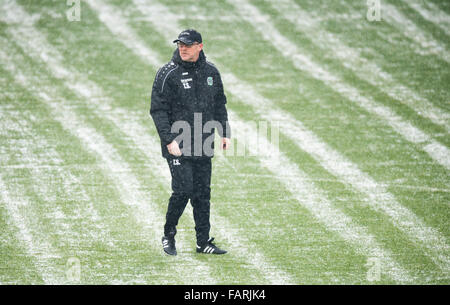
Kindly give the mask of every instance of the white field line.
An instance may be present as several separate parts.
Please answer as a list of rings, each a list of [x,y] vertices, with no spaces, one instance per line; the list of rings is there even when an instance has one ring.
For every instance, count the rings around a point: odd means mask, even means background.
[[[450,34],[450,16],[430,1],[420,0],[403,0],[403,2],[410,6],[415,10],[426,20],[434,24],[443,30],[447,36]]]
[[[33,169],[33,168],[50,170],[56,167],[60,167],[61,169],[74,170],[87,170],[93,167],[89,165],[69,165],[65,166],[47,165],[15,164],[13,165],[0,165],[0,168],[7,170],[16,169]],[[396,181],[389,182],[379,183],[382,187],[386,188],[402,188],[409,189],[415,191],[446,193],[450,193],[450,189],[412,185],[400,184]],[[268,178],[275,179],[275,174],[259,174],[239,173],[234,167],[235,173],[232,175],[237,177],[250,178],[254,177],[257,178]],[[338,179],[309,178],[308,181],[315,182],[321,182],[342,183],[342,181]],[[387,165],[409,165],[413,166],[418,164],[416,163],[387,163]],[[226,152],[218,151],[216,156],[219,158],[226,158]],[[230,166],[234,165],[227,160],[229,159],[224,159],[219,162],[226,162]],[[166,167],[160,165],[161,170],[165,169]],[[132,128],[130,124],[126,129]],[[127,114],[127,118],[132,115]],[[379,163],[373,164],[376,165],[380,165]],[[167,173],[163,173],[164,176]]]
[[[347,84],[338,77],[332,74],[313,61],[306,55],[301,53],[299,49],[276,29],[270,20],[270,17],[262,14],[257,8],[246,1],[227,0],[234,5],[237,12],[257,30],[261,34],[264,39],[273,44],[276,49],[280,51],[283,56],[290,59],[294,66],[298,69],[308,73],[313,77],[323,82],[332,89],[348,99],[354,102],[363,108],[379,117],[407,140],[424,149],[424,145],[431,144],[436,147],[440,146],[440,150],[448,152],[447,154],[441,155],[434,154],[429,156],[449,170],[450,151],[447,147],[439,143],[423,132],[396,114],[387,107],[377,103],[372,99],[364,96],[355,88]]]
[[[105,226],[93,205],[93,201],[85,191],[85,190],[79,187],[82,184],[80,180],[74,176],[71,169],[63,168],[59,165],[64,163],[60,156],[45,138],[32,131],[29,122],[37,119],[32,114],[24,116],[24,112],[20,112],[14,113],[17,123],[6,119],[2,119],[2,130],[14,130],[19,132],[23,136],[27,136],[30,140],[17,148],[21,155],[20,159],[31,169],[33,185],[36,193],[43,197],[48,204],[52,207],[48,212],[49,217],[57,228],[57,232],[58,236],[64,236],[65,241],[70,245],[74,246],[78,244],[80,238],[89,237],[89,239],[104,243],[107,248],[118,253],[118,249],[109,235],[109,229]],[[62,188],[66,196],[72,200],[76,200],[77,204],[72,205],[72,211],[79,219],[83,220],[85,232],[78,232],[72,230],[73,226],[70,222],[66,222],[69,216],[64,213],[57,203],[62,198],[56,198],[52,195],[55,191],[53,186],[48,183],[48,180],[61,178],[64,183],[58,185],[58,188]],[[32,151],[32,147],[39,147],[46,148],[44,152],[39,153],[39,158]],[[4,51],[0,51],[0,59],[5,58],[3,52]],[[13,114],[10,110],[7,114],[10,118]],[[48,166],[48,162],[56,164],[53,166]],[[75,254],[71,256],[76,256],[80,259],[83,259]],[[145,283],[140,278],[140,283]],[[82,236],[78,235],[81,233],[85,235]]]
[[[388,3],[384,1],[381,6],[382,14],[381,18],[387,21],[398,29],[404,35],[415,42],[421,48],[415,50],[418,54],[422,55],[426,55],[435,54],[448,63],[450,63],[450,53],[447,49],[445,45],[443,45],[438,41],[433,38],[431,34],[421,30],[417,25],[403,15],[395,6]]]
[[[37,95],[52,108],[54,118],[68,131],[78,138],[90,151],[100,156],[105,169],[116,185],[121,195],[121,201],[131,207],[138,222],[143,228],[149,237],[151,244],[155,247],[159,246],[161,242],[156,232],[161,231],[163,226],[163,216],[155,214],[150,196],[140,191],[143,187],[131,173],[131,171],[112,146],[94,129],[86,126],[67,105],[70,104],[49,87],[42,87],[36,78],[32,80],[28,79],[26,74],[18,73],[18,68],[13,65],[14,58],[10,57],[2,63],[15,77],[18,83],[23,84],[26,89],[35,87],[43,89]],[[63,78],[67,86],[84,98],[89,98],[100,97],[94,101],[106,100],[101,90],[93,83],[88,81],[82,74],[75,70],[68,70],[62,64],[62,56],[57,50],[52,48],[43,35],[33,27],[33,19],[19,6],[14,1],[10,1],[6,4],[3,4],[0,13],[0,19],[13,26],[8,27],[8,33],[13,37],[15,42],[23,48],[25,52],[35,59],[39,58],[45,62],[48,68],[55,76]],[[179,278],[189,279],[195,274],[197,280],[201,279],[205,283],[214,284],[216,280],[212,275],[208,266],[204,265],[198,265],[196,261],[188,257],[184,257],[179,259],[184,261],[183,265],[171,268],[173,274],[179,274]],[[100,111],[112,108],[105,102]],[[13,21],[8,16],[14,16]],[[14,25],[20,25],[19,29]],[[65,101],[60,103],[54,101]]]
[[[427,187],[422,187],[414,185],[410,185],[398,184],[397,182],[385,183],[380,184],[384,189],[389,187],[394,188],[402,188],[420,192],[420,191],[434,193],[432,192],[443,193],[450,193],[450,189],[437,188]],[[247,179],[256,178],[262,178],[275,179],[277,175],[271,174],[257,174],[241,173],[235,172],[232,176],[243,178],[249,178]],[[342,183],[342,180],[338,179],[316,178],[308,178],[307,181],[312,183],[317,182]],[[218,153],[218,158],[225,158],[226,155]],[[293,178],[293,175],[288,174],[284,177]],[[227,163],[227,160],[223,161]]]
[[[296,29],[302,32],[316,45],[329,54],[340,59],[343,66],[355,72],[358,77],[367,81],[381,90],[394,99],[408,106],[421,116],[429,119],[434,123],[445,127],[447,131],[450,131],[450,114],[444,110],[436,107],[427,100],[408,88],[400,84],[388,73],[382,70],[378,65],[363,58],[358,50],[350,47],[342,43],[334,34],[324,30],[320,26],[320,20],[311,16],[303,10],[292,0],[283,0],[275,2],[270,2],[273,8],[277,10],[283,17],[296,26]]]
[[[294,283],[288,274],[283,272],[270,264],[261,253],[255,251],[251,251],[251,259],[249,259],[248,249],[244,249],[239,245],[247,245],[248,241],[239,229],[233,227],[226,218],[215,215],[211,215],[214,222],[213,230],[218,231],[221,237],[224,237],[231,246],[231,252],[244,259],[257,270],[262,270],[262,273],[271,284],[290,284]],[[128,115],[124,112],[119,116],[122,118],[108,118],[116,121],[127,122],[127,126],[122,126],[123,130],[136,142],[138,148],[147,155],[152,167],[158,169],[157,172],[163,175],[168,184],[171,180],[169,171],[165,162],[155,162],[153,157],[161,155],[160,149],[159,140],[151,136],[134,123],[133,117],[123,118]],[[136,37],[133,30],[128,26],[126,21],[122,15],[112,7],[101,1],[88,1],[89,5],[101,16],[101,20],[110,30],[113,33],[117,32],[117,27],[123,31],[129,33],[129,37]],[[133,40],[122,40],[120,36],[115,37],[152,67],[157,68],[164,64],[160,59],[156,66],[153,60],[148,60],[148,58],[156,58],[160,56],[148,47],[146,53],[150,54],[153,53],[152,57],[144,57],[135,51]],[[144,45],[140,41],[136,41],[136,45]]]
[[[254,111],[261,117],[269,121],[276,121],[280,123],[280,130],[290,137],[304,150],[320,162],[323,167],[343,181],[351,185],[357,190],[367,196],[367,201],[375,210],[384,212],[391,217],[395,225],[407,233],[414,240],[419,240],[433,253],[433,257],[443,269],[447,270],[449,265],[447,255],[448,247],[440,233],[433,229],[428,227],[414,214],[397,202],[392,194],[366,174],[360,171],[357,166],[342,156],[336,151],[321,141],[315,134],[308,130],[288,113],[277,110],[275,104],[261,96],[249,85],[238,79],[231,73],[221,72],[228,90],[242,101],[252,106]],[[165,20],[164,25],[168,27],[172,23],[171,30],[166,28],[163,33],[169,41],[179,27],[176,23],[177,17],[171,13],[165,8],[153,3],[150,5],[146,0],[133,0],[143,14],[150,14],[155,10],[161,13]],[[153,20],[155,28],[163,21],[157,19],[156,14],[148,19]]]
[[[410,281],[411,279],[405,270],[403,270],[391,259],[391,255],[379,247],[371,236],[362,228],[354,225],[349,217],[334,209],[323,197],[315,187],[307,182],[304,174],[297,168],[291,169],[290,163],[284,155],[272,155],[271,157],[261,159],[263,165],[276,175],[279,180],[287,186],[287,189],[294,190],[293,196],[325,224],[328,229],[341,235],[344,239],[357,247],[357,249],[366,255],[378,255],[385,258],[385,269],[390,271],[390,276],[400,282]],[[166,26],[171,24],[170,31],[161,32],[163,35],[167,35],[169,40],[175,33],[179,27],[174,16],[163,6],[153,3],[151,4],[145,1],[135,0],[134,2],[138,8],[143,14],[148,16],[147,12],[154,17],[148,19],[153,20],[155,27],[161,24],[153,13],[155,10],[161,13],[159,18],[164,18]],[[247,134],[256,134],[256,130],[248,124],[239,119],[232,111],[229,111],[230,117],[237,132],[237,138],[243,139]],[[274,147],[264,139],[258,139],[264,142],[258,144],[266,147],[270,147],[275,151]],[[257,143],[249,143],[250,150],[259,147]],[[292,179],[288,180],[284,179],[285,175],[291,175]],[[300,189],[301,195],[296,191]],[[114,20],[119,20],[116,15]],[[132,45],[128,46],[132,49]]]

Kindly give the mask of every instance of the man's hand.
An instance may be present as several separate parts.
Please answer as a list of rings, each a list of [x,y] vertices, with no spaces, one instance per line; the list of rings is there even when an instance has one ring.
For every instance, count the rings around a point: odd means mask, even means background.
[[[229,138],[222,138],[222,144],[221,146],[223,150],[226,150],[230,148],[231,142]]]
[[[169,144],[168,143],[167,147],[169,154],[176,156],[181,156],[181,152],[178,143],[174,140]]]

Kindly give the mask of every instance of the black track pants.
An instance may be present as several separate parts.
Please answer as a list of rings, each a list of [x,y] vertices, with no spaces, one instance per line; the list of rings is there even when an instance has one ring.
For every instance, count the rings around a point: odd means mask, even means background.
[[[167,158],[172,178],[172,194],[169,200],[168,208],[166,216],[166,222],[164,228],[164,234],[168,237],[173,237],[177,233],[176,228],[179,219],[183,213],[189,199],[191,199],[195,224],[197,243],[199,245],[205,244],[209,237],[210,227],[210,193],[211,171],[211,158],[191,159],[184,159],[173,157]]]

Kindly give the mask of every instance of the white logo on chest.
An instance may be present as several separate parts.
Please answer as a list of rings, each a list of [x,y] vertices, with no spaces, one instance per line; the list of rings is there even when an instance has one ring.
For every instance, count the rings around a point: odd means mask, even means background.
[[[183,85],[184,89],[188,89],[192,87],[189,85],[189,81],[192,81],[192,78],[187,78],[189,79],[181,79],[181,81]]]

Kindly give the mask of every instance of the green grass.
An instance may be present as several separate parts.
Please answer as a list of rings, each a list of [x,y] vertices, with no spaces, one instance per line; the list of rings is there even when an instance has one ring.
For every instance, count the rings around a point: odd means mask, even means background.
[[[65,17],[66,4],[44,1],[37,4],[26,0],[17,2],[29,14],[39,15],[34,26],[63,57],[62,65],[98,86],[109,100],[105,101],[87,100],[68,88],[67,80],[54,76],[50,67],[37,56],[22,49],[8,29],[21,27],[0,22],[0,37],[6,39],[16,66],[35,86],[23,88],[0,58],[1,126],[12,126],[0,132],[0,177],[6,186],[5,192],[12,200],[19,199],[30,204],[17,209],[38,250],[35,254],[23,237],[4,196],[0,198],[0,283],[41,284],[49,277],[61,283],[70,283],[66,276],[68,258],[77,257],[81,264],[81,283],[94,284],[128,283],[165,284],[209,284],[212,278],[217,284],[267,284],[269,272],[287,274],[295,284],[395,284],[388,272],[383,272],[379,281],[371,282],[367,280],[369,258],[362,249],[331,230],[295,198],[285,184],[283,175],[264,168],[258,157],[215,157],[213,162],[212,197],[212,236],[231,253],[220,258],[195,254],[195,234],[191,207],[187,208],[178,225],[180,246],[177,258],[164,256],[158,242],[163,228],[156,232],[139,220],[139,209],[124,203],[120,188],[101,156],[89,149],[75,133],[54,117],[56,110],[38,96],[40,91],[51,92],[61,107],[69,107],[83,125],[96,131],[115,149],[104,153],[121,159],[139,183],[139,192],[146,197],[145,203],[163,222],[171,185],[152,163],[166,161],[158,154],[150,155],[126,131],[109,119],[110,113],[101,106],[124,110],[152,138],[157,139],[157,133],[148,114],[152,81],[157,69],[135,54],[115,37],[87,4],[82,3],[81,22],[68,22]],[[449,170],[436,162],[418,145],[408,142],[378,117],[334,91],[332,86],[298,69],[247,22],[239,20],[230,4],[210,1],[161,1],[173,14],[182,11],[187,15],[179,21],[181,27],[195,27],[204,35],[206,55],[211,54],[220,70],[233,73],[280,109],[291,115],[330,147],[338,152],[393,195],[397,202],[419,217],[427,227],[437,230],[447,245],[449,236]],[[448,64],[434,55],[420,56],[410,48],[414,43],[389,23],[370,24],[365,19],[365,3],[307,1],[296,1],[310,16],[321,16],[321,26],[392,76],[396,82],[418,93],[444,112],[448,112]],[[373,209],[367,197],[325,169],[319,161],[298,147],[294,141],[282,133],[280,137],[280,150],[294,166],[298,167],[332,207],[350,217],[355,225],[363,227],[418,284],[449,284],[448,269],[443,270],[424,247],[395,225],[389,216]],[[293,26],[266,1],[251,1],[261,12],[270,15],[274,26],[302,52],[366,96],[384,106],[449,148],[450,138],[444,127],[437,125],[357,76],[332,55],[325,45],[319,45]],[[163,61],[169,60],[173,50],[160,31],[130,2],[110,1],[111,5],[121,12],[138,38]],[[244,123],[261,120],[252,108],[231,94],[225,82],[229,107]],[[398,4],[398,9],[435,39],[448,47],[447,37],[433,25],[423,21],[414,10]],[[240,244],[229,242],[221,232],[228,232],[246,243]],[[342,17],[360,12],[363,20]],[[398,45],[384,40],[385,36],[397,37]],[[263,257],[265,265],[257,266],[255,257]],[[216,228],[224,219],[229,227]],[[443,249],[442,254],[448,261],[450,253]],[[244,249],[248,255],[242,256],[237,248]],[[446,5],[437,3],[445,11]]]

